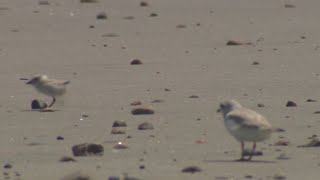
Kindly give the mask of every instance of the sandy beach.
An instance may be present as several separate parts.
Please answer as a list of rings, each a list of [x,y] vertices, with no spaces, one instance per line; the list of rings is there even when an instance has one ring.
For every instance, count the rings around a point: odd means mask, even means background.
[[[78,172],[92,180],[109,179],[113,176],[122,179],[123,174],[142,180],[177,180],[200,179],[204,180],[261,179],[315,180],[320,176],[320,147],[297,147],[307,144],[319,134],[320,116],[320,82],[320,25],[318,21],[320,1],[314,0],[297,1],[261,0],[223,0],[148,0],[143,6],[139,0],[98,0],[92,3],[82,3],[78,0],[0,0],[0,80],[1,84],[0,107],[0,141],[2,145],[0,151],[1,179],[32,180],[73,180],[69,175]],[[240,145],[226,130],[221,114],[216,112],[221,101],[236,99],[247,107],[264,115],[274,127],[282,128],[285,132],[274,133],[271,138],[257,145],[257,150],[262,152],[262,156],[254,156],[253,161],[243,162],[234,161],[240,157]],[[51,98],[37,92],[19,78],[29,78],[36,74],[45,74],[53,78],[71,80],[67,93],[53,106],[54,112],[31,111],[31,100],[40,99],[49,103]],[[95,143],[104,146],[103,156],[73,156],[71,147],[82,143]],[[153,115],[133,115],[131,102],[140,101],[143,107],[151,107],[154,111]],[[116,119],[127,123],[123,134],[111,134],[113,123]],[[195,173],[183,173],[182,169],[189,166],[197,166],[203,171]],[[143,122],[151,123],[155,129],[141,131],[136,127]],[[61,157],[72,157],[75,162],[60,162]],[[129,64],[134,59],[142,60],[139,66]],[[288,101],[296,102],[297,107],[286,107]],[[128,148],[122,149],[113,148],[120,142]],[[237,41],[240,45],[226,45],[229,40]],[[105,18],[96,18],[100,13],[105,13]]]

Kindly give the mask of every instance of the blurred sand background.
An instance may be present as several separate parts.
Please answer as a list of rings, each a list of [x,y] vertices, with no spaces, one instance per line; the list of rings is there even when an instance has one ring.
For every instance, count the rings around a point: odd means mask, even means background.
[[[320,172],[320,151],[316,148],[300,148],[296,146],[308,143],[308,137],[319,134],[320,116],[313,113],[320,109],[320,102],[306,102],[307,99],[320,100],[320,83],[319,79],[320,31],[320,0],[291,1],[271,0],[147,0],[148,6],[141,8],[139,0],[100,0],[96,3],[81,3],[77,0],[0,0],[0,80],[1,84],[0,109],[0,152],[1,178],[33,180],[60,179],[71,173],[80,171],[98,180],[127,173],[131,176],[146,180],[224,179],[272,179],[280,175],[287,179],[318,179]],[[263,156],[254,157],[254,162],[235,162],[240,152],[240,144],[226,131],[220,114],[216,113],[219,103],[230,98],[237,99],[244,105],[265,115],[274,126],[285,129],[284,133],[275,134],[271,139],[259,144],[257,149],[263,151]],[[19,78],[29,77],[35,74],[46,74],[50,77],[71,80],[67,95],[55,107],[59,111],[43,113],[30,110],[31,99],[38,98],[48,101],[52,99],[38,93],[31,87],[24,84]],[[104,147],[104,156],[74,157],[76,162],[58,162],[62,156],[72,156],[71,147],[77,143],[101,143]],[[138,100],[154,109],[155,115],[132,116],[130,103]],[[110,134],[114,120],[124,120],[128,125],[125,135]],[[199,166],[204,171],[194,174],[182,173],[181,169],[190,165]],[[136,128],[142,121],[154,124],[154,130],[140,131]],[[226,46],[228,39],[253,43],[253,45]],[[113,150],[115,142],[122,142],[130,148],[123,150]],[[278,140],[290,141],[289,146],[274,146]],[[299,106],[291,108],[285,107],[288,100],[296,102]],[[134,66],[129,63],[134,59],[140,59],[144,64]],[[107,13],[107,19],[96,19],[96,15],[102,12]],[[286,160],[276,159],[283,153],[290,158]],[[9,169],[2,167],[8,163],[13,166]],[[294,8],[286,8],[285,4],[292,4]],[[160,103],[150,103],[154,100],[164,100]],[[63,136],[64,140],[56,140],[57,136]],[[265,107],[258,107],[257,103],[263,103]],[[200,98],[188,98],[195,94]],[[158,16],[150,16],[154,12]]]

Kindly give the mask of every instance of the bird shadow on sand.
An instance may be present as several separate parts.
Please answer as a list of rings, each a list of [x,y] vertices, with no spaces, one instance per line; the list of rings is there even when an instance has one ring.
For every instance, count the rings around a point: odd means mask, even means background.
[[[249,160],[251,161],[245,160],[246,161],[240,160],[203,160],[203,162],[208,163],[258,163],[267,164],[271,164],[276,163],[276,161],[272,161],[260,160]]]
[[[55,112],[60,110],[54,109],[32,109],[30,110],[22,110],[22,112]]]

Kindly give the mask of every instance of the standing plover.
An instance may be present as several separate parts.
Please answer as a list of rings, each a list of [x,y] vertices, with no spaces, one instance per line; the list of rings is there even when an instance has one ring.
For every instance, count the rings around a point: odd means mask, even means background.
[[[241,144],[241,156],[240,160],[251,160],[255,150],[256,146],[256,142],[262,141],[268,139],[272,132],[272,127],[265,117],[258,113],[252,110],[242,107],[240,103],[234,100],[230,100],[220,104],[220,108],[217,110],[222,112],[224,120],[225,125],[230,134],[236,138]],[[244,154],[245,142],[253,142],[253,146],[250,154],[247,159],[244,158]]]
[[[51,103],[48,107],[50,107],[55,103],[56,99],[55,97],[60,96],[62,96],[66,91],[66,85],[70,83],[70,81],[62,80],[50,79],[45,75],[39,75],[35,76],[25,84],[30,84],[38,91],[53,98],[52,102]]]

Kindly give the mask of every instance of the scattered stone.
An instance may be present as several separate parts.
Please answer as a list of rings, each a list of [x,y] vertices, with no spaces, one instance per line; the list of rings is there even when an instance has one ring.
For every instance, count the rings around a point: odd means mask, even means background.
[[[286,107],[297,107],[297,104],[294,102],[289,100],[286,105]]]
[[[128,146],[123,144],[122,142],[118,142],[118,144],[117,144],[112,148],[120,150],[124,149],[128,149]]]
[[[301,39],[306,39],[306,36],[300,36]]]
[[[138,130],[150,130],[154,129],[154,127],[151,123],[147,122],[143,122],[145,123],[140,123],[142,124],[138,125]]]
[[[306,102],[317,102],[317,100],[311,99],[307,99]]]
[[[133,65],[141,65],[142,63],[142,61],[138,59],[133,59],[135,60],[132,60],[130,64]]]
[[[191,174],[195,173],[203,171],[202,170],[200,167],[196,166],[190,166],[183,168],[181,171],[184,173],[193,173]]]
[[[256,61],[255,61],[251,64],[254,65],[259,65],[260,63]]]
[[[289,157],[284,153],[281,153],[276,159],[281,160],[287,160],[291,158]]]
[[[165,87],[164,91],[172,91],[170,89],[166,88]]]
[[[74,156],[88,156],[93,155],[98,156],[102,156],[104,152],[104,149],[102,145],[98,144],[85,143],[83,144],[75,145],[72,147],[72,151]]]
[[[310,139],[312,140],[308,143],[307,144],[298,146],[299,147],[319,147],[320,145],[320,140],[317,138],[312,138],[314,139]]]
[[[64,140],[64,137],[60,136],[56,136],[58,137],[55,139],[60,140]]]
[[[130,104],[131,106],[135,106],[142,105],[142,102],[140,101],[135,101]]]
[[[244,177],[247,179],[252,179],[253,177],[253,175],[245,175]]]
[[[83,114],[82,117],[84,118],[88,118],[90,116],[86,114]]]
[[[80,0],[80,3],[97,3],[99,1],[95,0]]]
[[[114,121],[112,128],[113,127],[127,127],[127,125],[125,121],[121,120],[118,120]]]
[[[175,27],[178,28],[186,28],[187,26],[183,24],[179,24]]]
[[[151,101],[151,103],[163,103],[165,101],[163,100],[158,99]]]
[[[48,107],[48,106],[45,102],[41,100],[36,99],[32,101],[31,106],[32,109],[44,109]]]
[[[12,167],[12,165],[8,163],[6,163],[3,167],[6,169],[11,169]]]
[[[252,45],[252,42],[242,42],[234,40],[230,40],[228,41],[227,41],[226,45],[229,46],[244,45]]]
[[[117,128],[112,128],[111,134],[124,134],[127,132],[123,129],[119,128],[115,127]]]
[[[253,150],[250,149],[245,149],[242,154],[244,155],[242,156],[250,156],[251,155],[251,151]],[[263,154],[263,152],[258,150],[256,150],[253,155],[254,156],[262,156]]]
[[[79,171],[68,175],[67,175],[60,180],[90,180],[90,176],[84,174]]]
[[[260,107],[264,107],[266,106],[262,103],[258,103],[257,106]]]
[[[149,6],[149,3],[145,1],[141,1],[140,4],[141,7],[145,7]]]
[[[296,8],[296,6],[295,5],[286,3],[284,6],[286,8]]]
[[[92,29],[96,27],[94,25],[90,25],[89,28]]]
[[[107,14],[105,12],[101,12],[97,14],[96,19],[107,19]]]
[[[133,108],[131,112],[133,115],[148,115],[153,114],[155,113],[153,109],[145,107],[136,107],[138,108]]]
[[[200,97],[196,95],[193,95],[189,96],[189,98],[198,98]]]
[[[51,4],[47,1],[45,0],[41,0],[37,3],[40,5],[49,5]]]
[[[66,156],[63,156],[62,159],[61,157],[59,161],[62,162],[76,162],[76,160],[74,158]]]
[[[318,111],[316,111],[312,114],[320,114],[320,113],[319,109]]]
[[[288,141],[284,140],[280,140],[275,143],[273,144],[276,146],[287,146],[291,143]]]
[[[145,165],[141,165],[140,164],[139,169],[145,169]]]
[[[157,17],[159,15],[156,13],[152,13],[148,16],[153,17]]]

